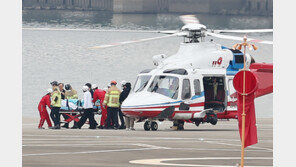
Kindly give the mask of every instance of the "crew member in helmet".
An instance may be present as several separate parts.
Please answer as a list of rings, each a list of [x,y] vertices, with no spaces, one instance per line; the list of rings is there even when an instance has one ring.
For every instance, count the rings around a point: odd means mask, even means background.
[[[70,84],[66,84],[65,87],[66,92],[65,93],[65,99],[78,99],[78,95],[76,90],[74,90]],[[67,128],[69,128],[69,123],[65,123],[62,127]],[[70,117],[64,114],[62,114],[65,120],[66,120]],[[74,121],[74,126],[78,123]],[[77,114],[73,114],[71,115],[75,115]]]
[[[99,129],[103,129],[106,124],[107,114],[107,108],[104,107],[103,104],[106,92],[106,90],[98,89],[99,88],[95,89],[93,98],[93,102],[95,105],[98,99],[100,102],[101,112],[102,110],[101,115],[100,125],[98,127]]]
[[[54,87],[58,86],[58,82],[57,81],[53,81],[50,83],[52,87],[52,91],[54,88]]]
[[[51,129],[60,129],[60,113],[59,113],[61,106],[61,92],[60,92],[58,87],[57,84],[54,83],[53,86],[53,92],[51,98],[51,104],[52,108],[51,111],[50,116],[52,119],[54,123],[54,127]]]
[[[52,88],[48,88],[50,89],[47,89],[47,94],[44,96],[42,98],[39,103],[38,108],[40,116],[40,120],[39,124],[38,129],[44,129],[43,126],[44,122],[46,121],[48,125],[48,128],[52,128],[51,120],[50,119],[47,111],[46,106],[51,109],[51,102],[50,97],[51,99]]]
[[[123,90],[120,95],[120,98],[119,101],[121,105],[123,102],[128,96],[130,92],[131,88],[131,84],[128,82],[126,82],[126,83],[122,85],[123,89]],[[125,122],[127,130],[135,130],[134,127],[134,123],[135,119],[127,116],[125,116],[125,121],[127,122]]]
[[[66,90],[65,95],[65,99],[78,99],[78,95],[76,90],[74,90],[70,84],[66,84],[65,87]]]
[[[83,94],[83,98],[84,102],[83,103],[83,107],[84,113],[83,113],[81,118],[77,124],[77,126],[79,129],[83,126],[87,119],[89,120],[89,129],[96,129],[96,123],[94,119],[93,107],[91,94],[88,86],[83,86],[82,89],[84,93]],[[76,128],[75,126],[74,128]]]
[[[112,128],[111,126],[111,122],[112,120],[113,128],[116,129],[118,128],[118,113],[120,105],[119,101],[119,97],[121,92],[120,91],[116,86],[117,82],[115,81],[111,81],[111,86],[107,91],[105,95],[104,101],[103,104],[104,107],[107,107],[107,113],[106,128],[108,129]]]

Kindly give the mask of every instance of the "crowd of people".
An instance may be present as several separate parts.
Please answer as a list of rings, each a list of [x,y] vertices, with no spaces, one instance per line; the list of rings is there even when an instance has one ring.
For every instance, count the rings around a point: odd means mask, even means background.
[[[83,111],[79,121],[74,121],[74,125],[70,129],[80,129],[86,123],[87,119],[89,123],[89,129],[119,129],[134,130],[134,123],[135,119],[130,117],[125,116],[122,112],[120,108],[122,103],[128,96],[131,90],[131,83],[124,81],[121,82],[122,92],[117,86],[117,82],[112,80],[109,86],[103,89],[99,89],[97,85],[95,84],[86,83],[82,88],[83,94],[83,103],[82,107]],[[69,123],[67,122],[61,126],[60,115],[62,115],[65,121],[70,117],[65,114],[61,114],[60,112],[62,100],[69,99],[78,99],[78,95],[76,90],[74,90],[70,84],[65,84],[54,81],[50,83],[52,88],[47,89],[47,94],[43,96],[39,103],[38,108],[40,116],[40,121],[38,127],[40,129],[44,129],[43,125],[46,120],[49,129],[54,129],[69,128]],[[98,109],[94,109],[94,106],[100,106],[101,117],[99,125],[95,119],[94,114]],[[51,110],[50,115],[48,114],[47,107]],[[70,114],[74,116],[78,113],[73,112]]]

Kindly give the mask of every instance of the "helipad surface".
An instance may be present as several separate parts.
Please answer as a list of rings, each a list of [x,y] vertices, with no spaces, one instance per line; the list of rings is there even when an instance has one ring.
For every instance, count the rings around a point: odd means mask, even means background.
[[[170,128],[173,122],[162,122],[159,126],[159,131],[143,131],[143,123],[136,123],[135,127],[136,131],[116,130],[90,130],[86,124],[82,129],[69,129],[53,130],[47,129],[41,130],[37,129],[38,122],[38,118],[23,118],[23,136],[22,141],[23,149],[23,153],[22,157],[23,167],[45,167],[49,166],[60,167],[78,167],[82,166],[89,167],[98,166],[107,167],[111,166],[115,167],[140,166],[150,167],[157,166],[205,166],[209,167],[216,166],[234,166],[240,162],[241,149],[238,129],[237,120],[225,121],[219,121],[215,127],[209,124],[201,124],[199,128],[193,124],[185,123],[185,131],[172,131]],[[245,150],[245,166],[272,166],[273,162],[273,130],[272,119],[257,119],[258,137],[259,143],[249,147]]]

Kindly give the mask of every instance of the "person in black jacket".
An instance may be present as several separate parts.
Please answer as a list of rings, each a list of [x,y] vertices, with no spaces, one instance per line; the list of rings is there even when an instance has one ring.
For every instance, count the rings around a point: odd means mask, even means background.
[[[128,82],[122,84],[123,88],[123,91],[121,92],[119,100],[120,104],[122,104],[122,103],[128,96],[131,90],[131,84]],[[134,119],[129,117],[125,116],[125,122],[127,130],[134,130]],[[120,113],[122,113],[121,111],[120,109]]]

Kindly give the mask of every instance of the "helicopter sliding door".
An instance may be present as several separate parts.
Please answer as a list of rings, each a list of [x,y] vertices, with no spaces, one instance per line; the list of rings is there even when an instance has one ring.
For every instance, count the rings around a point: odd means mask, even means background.
[[[225,77],[215,76],[207,76],[203,78],[203,82],[205,95],[205,108],[203,109],[209,109],[211,108],[216,111],[221,112],[222,112],[226,109],[227,105],[227,98],[225,88]]]

